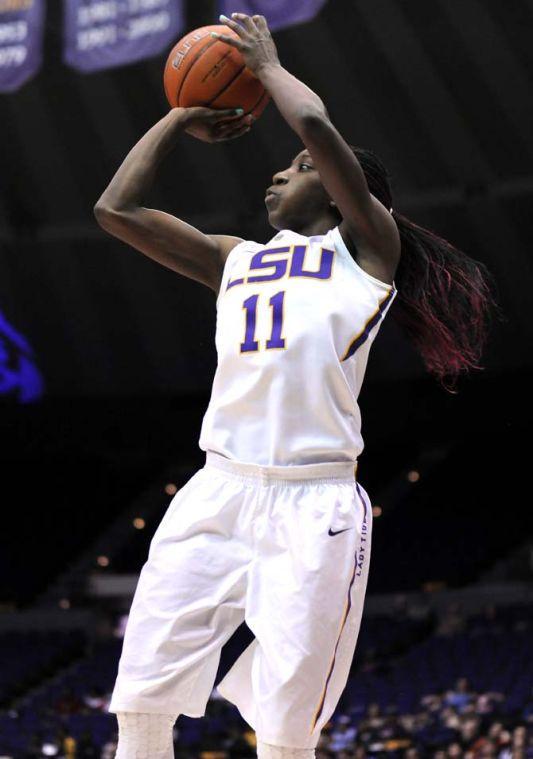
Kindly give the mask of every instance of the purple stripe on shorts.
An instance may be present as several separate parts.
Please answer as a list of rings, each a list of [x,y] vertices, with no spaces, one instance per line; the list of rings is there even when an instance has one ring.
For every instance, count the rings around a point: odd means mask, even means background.
[[[328,687],[335,664],[337,651],[341,636],[344,629],[345,623],[351,608],[351,591],[355,580],[357,567],[359,566],[357,553],[355,557],[354,568],[348,590],[348,596],[344,614],[339,634],[336,643],[332,660],[320,702],[316,713],[312,723],[311,732],[315,729],[316,724],[323,710]],[[358,494],[363,504],[364,509],[363,526],[363,532],[366,527],[367,521],[367,505],[361,493],[358,483],[355,482]]]

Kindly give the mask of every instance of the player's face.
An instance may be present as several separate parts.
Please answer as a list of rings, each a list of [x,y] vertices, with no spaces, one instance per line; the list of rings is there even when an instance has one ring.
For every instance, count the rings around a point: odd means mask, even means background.
[[[318,216],[327,212],[329,199],[321,182],[320,177],[307,150],[303,150],[294,159],[289,168],[278,172],[273,176],[273,184],[267,191],[265,202],[268,212],[270,224],[276,229],[289,229],[296,231],[317,219]]]

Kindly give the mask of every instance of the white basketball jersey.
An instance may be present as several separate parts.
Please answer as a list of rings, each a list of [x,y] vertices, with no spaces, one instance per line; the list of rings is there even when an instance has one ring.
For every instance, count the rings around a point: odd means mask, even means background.
[[[363,448],[360,413],[357,401],[366,368],[370,347],[396,294],[395,287],[382,282],[367,273],[354,261],[336,226],[326,234],[308,237],[286,229],[279,231],[266,245],[246,240],[236,245],[227,258],[217,301],[216,343],[218,362],[209,405],[203,420],[199,443],[201,449],[214,451],[230,459],[267,466],[297,465],[324,462],[356,461]]]

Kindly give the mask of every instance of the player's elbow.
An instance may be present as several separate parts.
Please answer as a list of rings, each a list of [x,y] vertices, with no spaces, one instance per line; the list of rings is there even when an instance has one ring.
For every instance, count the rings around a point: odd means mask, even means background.
[[[93,208],[94,215],[99,225],[106,230],[113,226],[120,218],[120,211],[101,199],[100,199]]]
[[[329,122],[329,117],[327,112],[325,106],[316,104],[310,104],[302,108],[300,115],[300,121],[303,127],[309,129],[319,127]]]

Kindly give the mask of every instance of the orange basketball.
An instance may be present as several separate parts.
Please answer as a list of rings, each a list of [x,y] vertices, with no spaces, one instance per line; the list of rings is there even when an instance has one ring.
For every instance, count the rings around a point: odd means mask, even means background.
[[[164,86],[167,99],[171,107],[181,107],[204,106],[216,109],[243,107],[244,115],[251,114],[258,119],[271,97],[261,83],[246,66],[240,51],[210,35],[211,31],[237,38],[238,34],[225,25],[213,25],[199,28],[189,33],[176,43],[169,55],[164,69]]]

